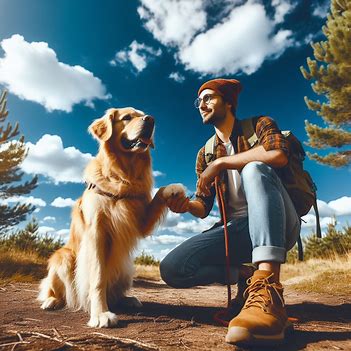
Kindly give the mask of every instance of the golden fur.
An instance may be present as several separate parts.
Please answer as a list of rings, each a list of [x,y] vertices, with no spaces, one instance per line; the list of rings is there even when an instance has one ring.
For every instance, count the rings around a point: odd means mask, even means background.
[[[166,200],[171,196],[184,192],[182,186],[176,184],[160,188],[153,199],[151,195],[153,181],[149,146],[153,147],[154,122],[152,117],[132,108],[109,109],[103,117],[94,121],[89,128],[90,133],[101,143],[98,154],[86,167],[84,175],[85,180],[89,185],[73,207],[69,241],[65,246],[57,251],[50,257],[48,265],[48,276],[41,282],[39,297],[42,309],[54,309],[66,305],[72,308],[90,311],[89,327],[108,327],[117,324],[117,316],[108,309],[121,299],[133,306],[140,307],[141,303],[134,297],[126,298],[126,293],[132,284],[133,270],[132,253],[139,239],[149,235],[163,216],[166,209]]]

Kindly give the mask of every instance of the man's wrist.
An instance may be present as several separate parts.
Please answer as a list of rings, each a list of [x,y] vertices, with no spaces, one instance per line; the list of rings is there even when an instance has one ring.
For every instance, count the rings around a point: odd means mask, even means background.
[[[188,212],[192,214],[193,216],[201,218],[204,218],[205,214],[205,209],[202,203],[196,200],[190,200],[188,206]]]
[[[215,162],[215,166],[217,171],[217,174],[224,170],[225,168],[226,170],[225,161],[225,157],[222,157],[217,159],[213,162]]]

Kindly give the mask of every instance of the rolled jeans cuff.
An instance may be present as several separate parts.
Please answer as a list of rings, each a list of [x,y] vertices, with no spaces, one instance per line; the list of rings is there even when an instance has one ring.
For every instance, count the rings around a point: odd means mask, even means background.
[[[273,246],[261,246],[254,248],[252,254],[252,261],[253,263],[264,262],[271,262],[269,261],[275,262],[284,263],[286,259],[286,249],[281,247]]]

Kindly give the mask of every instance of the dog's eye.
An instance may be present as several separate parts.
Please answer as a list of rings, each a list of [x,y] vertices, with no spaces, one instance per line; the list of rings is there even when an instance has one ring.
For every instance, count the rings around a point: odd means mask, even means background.
[[[123,122],[124,121],[133,119],[132,118],[131,115],[126,115],[122,117]]]

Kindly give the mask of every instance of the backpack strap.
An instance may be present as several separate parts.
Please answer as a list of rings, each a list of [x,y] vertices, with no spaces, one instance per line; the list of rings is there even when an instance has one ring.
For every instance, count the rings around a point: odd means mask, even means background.
[[[316,234],[317,238],[321,238],[322,237],[321,232],[320,219],[319,212],[317,204],[317,193],[316,195],[317,188],[314,182],[313,184],[313,189],[315,197],[313,198],[315,199],[313,204],[314,212],[315,210],[316,222]]]
[[[215,148],[216,134],[215,134],[209,139],[208,139],[205,145],[205,161],[207,165],[215,159]]]
[[[250,145],[250,147],[253,147],[258,141],[258,137],[255,131],[255,129],[253,123],[253,119],[251,118],[243,120],[242,119],[241,124],[242,128],[245,139],[247,140]]]
[[[255,131],[252,118],[241,120],[241,124],[244,136],[250,145],[250,147],[253,147],[258,141],[258,137]],[[303,262],[303,247],[300,233],[297,240],[298,252],[298,259]],[[317,221],[317,237],[318,235],[318,229],[320,234],[320,226],[318,212],[317,206],[315,206],[315,209]],[[288,137],[291,133],[290,131],[281,131],[284,136],[284,137]]]

